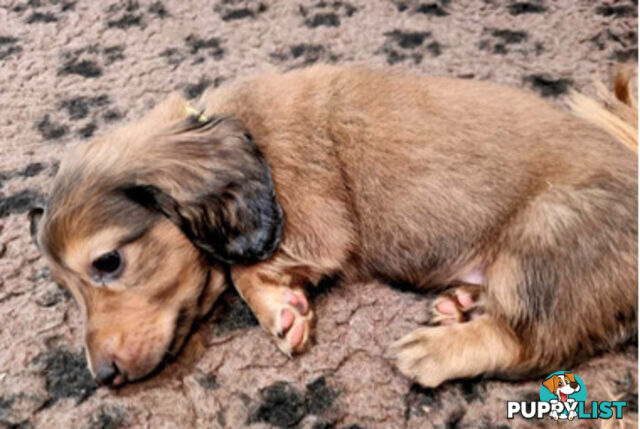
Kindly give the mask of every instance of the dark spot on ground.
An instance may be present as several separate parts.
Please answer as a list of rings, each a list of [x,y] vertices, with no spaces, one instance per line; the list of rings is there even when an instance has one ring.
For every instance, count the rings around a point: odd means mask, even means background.
[[[113,63],[124,59],[124,49],[125,49],[124,45],[115,45],[104,48],[103,53],[105,57],[105,64],[110,65]]]
[[[171,65],[176,66],[182,63],[185,59],[179,49],[175,48],[167,48],[158,55],[165,57],[168,64]]]
[[[75,120],[86,118],[91,108],[104,106],[110,103],[108,95],[104,94],[94,97],[88,97],[80,96],[61,101],[60,107],[66,110],[70,119]]]
[[[114,20],[109,20],[106,25],[111,28],[117,28],[124,29],[129,28],[135,26],[142,26],[142,16],[138,14],[126,13],[119,18]]]
[[[427,3],[419,5],[415,12],[419,13],[432,16],[443,17],[448,15],[447,11],[443,9],[442,5],[435,3]]]
[[[339,16],[335,13],[316,13],[313,17],[305,19],[305,24],[307,27],[314,28],[321,26],[334,27],[340,26],[340,20]]]
[[[302,420],[306,413],[305,401],[302,395],[291,383],[280,381],[265,388],[260,391],[261,402],[258,407],[252,415],[249,422],[265,422],[280,428],[285,428],[292,427]]]
[[[258,325],[258,322],[250,308],[242,299],[232,287],[223,294],[214,310],[213,321],[214,331],[215,335],[223,335],[238,330],[250,328]]]
[[[466,410],[462,408],[457,408],[457,409],[449,413],[445,420],[444,428],[451,428],[451,429],[460,427],[460,423],[466,414]]]
[[[504,44],[495,44],[494,47],[493,52],[496,54],[501,54],[503,55],[507,53],[507,50]]]
[[[541,13],[546,11],[546,9],[541,3],[527,2],[515,2],[510,4],[508,8],[510,14],[515,16],[523,14],[534,13]]]
[[[367,428],[358,424],[350,424],[352,425],[344,426],[341,428],[339,429],[365,429]]]
[[[27,18],[26,23],[30,24],[35,23],[50,23],[57,22],[58,18],[53,14],[49,12],[44,13],[38,12],[34,12]]]
[[[28,164],[25,168],[15,170],[7,171],[0,171],[0,189],[3,185],[3,182],[12,179],[16,177],[20,177],[27,178],[36,176],[46,168],[45,164],[38,162]]]
[[[66,62],[59,71],[58,73],[62,75],[75,74],[80,75],[87,78],[95,78],[101,76],[103,73],[101,68],[95,61],[91,60],[79,60],[76,58]]]
[[[148,7],[148,12],[152,14],[157,16],[162,19],[166,18],[169,14],[162,2],[158,1],[157,1],[153,3]]]
[[[88,370],[85,355],[82,350],[74,353],[64,349],[52,349],[40,355],[36,358],[37,363],[42,365],[42,374],[46,380],[46,388],[50,396],[46,406],[50,406],[62,398],[72,398],[76,399],[76,404],[82,402],[94,393],[97,387]]]
[[[404,2],[402,2],[394,1],[395,6],[396,4],[397,11],[402,12],[408,9],[408,5]]]
[[[351,17],[357,12],[357,8],[351,4],[340,1],[326,2],[328,1],[319,1],[312,7],[317,10],[310,15],[308,10],[303,6],[299,7],[300,13],[305,19],[303,24],[310,28],[314,28],[322,26],[331,27],[336,27],[341,25],[341,16],[346,17]]]
[[[102,406],[98,412],[90,417],[88,425],[88,429],[117,429],[126,426],[126,414],[120,407],[106,407]]]
[[[37,175],[46,168],[44,164],[39,162],[34,162],[36,163],[31,163],[26,166],[23,170],[18,171],[18,175],[25,177],[33,177]]]
[[[531,75],[526,79],[531,83],[532,87],[545,97],[556,97],[566,93],[569,87],[573,82],[569,79],[564,78],[554,79],[545,75]]]
[[[139,10],[140,6],[137,0],[127,0],[123,2],[121,1],[110,5],[106,10],[106,12],[111,13],[115,13],[119,11],[123,10],[127,12],[133,12]]]
[[[427,50],[435,57],[441,55],[441,46],[439,42],[435,41],[434,41],[427,45]]]
[[[219,38],[215,37],[207,39],[202,39],[194,35],[189,35],[185,40],[185,42],[189,48],[190,54],[194,55],[199,53],[201,50],[205,50],[210,56],[216,59],[221,59],[224,55],[225,51],[221,46],[221,42]]]
[[[118,120],[122,118],[123,116],[119,111],[112,109],[106,111],[103,115],[103,119],[107,122],[113,122]]]
[[[313,64],[321,60],[327,63],[335,63],[339,58],[338,56],[328,51],[321,45],[303,43],[290,46],[289,51],[284,53],[276,52],[270,54],[271,58],[280,62],[291,60],[295,61],[294,67],[298,67]]]
[[[97,128],[97,124],[90,122],[78,131],[78,135],[83,138],[87,139],[93,136]]]
[[[61,5],[61,11],[64,12],[68,11],[75,10],[75,8],[76,2],[72,1],[67,1],[69,2],[63,2]]]
[[[56,305],[62,302],[68,301],[71,297],[70,293],[64,288],[56,284],[55,284],[50,287],[42,294],[35,299],[36,304],[42,307],[51,307]]]
[[[430,36],[430,32],[405,32],[396,30],[389,32],[385,33],[386,36],[396,41],[399,46],[404,49],[408,49],[415,48],[419,46],[423,43],[426,38]]]
[[[22,49],[20,46],[9,46],[8,48],[0,50],[0,60],[3,60],[13,54],[21,53]]]
[[[253,17],[254,15],[253,11],[247,8],[242,8],[240,9],[236,9],[228,12],[222,16],[222,20],[224,21],[228,21],[246,18],[249,17]]]
[[[45,140],[53,140],[58,139],[62,137],[68,133],[68,127],[65,125],[57,124],[52,122],[49,114],[46,114],[36,125],[37,129]]]
[[[317,62],[321,55],[324,51],[324,47],[320,45],[304,44],[297,45],[290,46],[290,51],[292,58],[296,59],[304,56],[304,64],[311,64]]]
[[[242,7],[233,8],[235,2],[229,1],[222,1],[220,5],[215,5],[214,10],[220,14],[222,21],[230,21],[248,18],[254,18],[260,14],[266,12],[268,8],[267,5],[261,2],[252,7],[252,2],[242,2]]]
[[[202,388],[209,390],[213,390],[217,389],[221,386],[220,385],[217,381],[215,374],[209,373],[208,374],[204,374],[201,376],[197,378],[197,382],[199,383]]]
[[[602,4],[596,8],[595,13],[607,17],[613,17],[618,18],[622,17],[635,16],[637,13],[636,8],[629,5],[620,5],[606,4]]]
[[[507,29],[485,29],[485,31],[490,33],[492,37],[497,40],[493,46],[493,52],[497,54],[505,54],[508,52],[507,45],[518,44],[526,40],[528,36],[525,31],[518,31]],[[479,50],[487,50],[491,44],[489,40],[482,40],[479,45]]]
[[[203,93],[205,89],[209,87],[213,83],[209,79],[203,78],[198,82],[194,84],[188,84],[185,88],[184,92],[185,96],[189,99],[194,99],[198,97]]]
[[[9,45],[0,49],[0,60],[4,59],[15,53],[18,53],[22,51],[22,47],[15,45],[19,39],[14,37],[0,36],[0,46],[5,45]]]
[[[500,39],[506,44],[515,44],[520,43],[527,39],[527,33],[524,31],[517,31],[506,29],[492,29],[491,32],[492,36]]]
[[[330,408],[340,393],[336,390],[328,385],[325,376],[322,376],[306,385],[305,405],[308,413],[317,415]]]
[[[16,44],[19,39],[14,37],[0,36],[0,45],[9,44]]]
[[[438,407],[440,401],[436,390],[429,388],[425,388],[415,383],[413,383],[404,398],[405,408],[405,420],[409,420],[410,416],[413,415],[423,416],[425,414],[424,407]]]
[[[430,37],[430,32],[408,32],[395,30],[390,32],[385,33],[387,40],[381,48],[376,53],[386,55],[388,64],[392,65],[412,58],[415,64],[419,64],[423,58],[423,53],[416,48],[422,47],[426,38]],[[440,54],[440,46],[436,41],[436,45],[432,44],[431,47],[427,47],[427,51],[431,53],[431,55],[436,56]]]
[[[15,396],[11,396],[7,397],[0,396],[0,419],[4,419],[5,417],[11,409],[12,406],[15,401]],[[0,423],[2,423],[2,420],[0,420]]]
[[[613,55],[613,59],[618,62],[625,63],[633,59],[637,61],[638,57],[638,50],[636,46],[632,48],[619,50],[614,51]]]

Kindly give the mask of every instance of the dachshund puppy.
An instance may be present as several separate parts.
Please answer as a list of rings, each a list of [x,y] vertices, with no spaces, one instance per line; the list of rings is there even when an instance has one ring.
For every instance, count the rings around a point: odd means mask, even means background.
[[[86,344],[91,371],[99,381],[113,386],[139,379],[153,371],[167,354],[178,353],[194,320],[209,309],[230,280],[284,353],[301,351],[308,340],[313,314],[303,289],[324,277],[338,275],[347,282],[373,279],[410,284],[419,289],[445,290],[434,306],[434,326],[421,327],[391,345],[388,353],[401,372],[425,386],[436,386],[449,379],[485,375],[520,377],[563,368],[629,340],[637,331],[637,168],[635,155],[605,131],[558,109],[528,92],[485,83],[322,66],[281,73],[269,73],[209,91],[192,107],[177,95],[169,98],[141,120],[72,150],[63,162],[45,210],[32,213],[39,245],[51,264],[53,276],[69,288],[85,313]]]

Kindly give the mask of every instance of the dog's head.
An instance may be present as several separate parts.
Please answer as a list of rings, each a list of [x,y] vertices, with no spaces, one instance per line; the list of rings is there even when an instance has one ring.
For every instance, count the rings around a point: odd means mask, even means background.
[[[568,396],[579,391],[580,387],[579,383],[576,381],[574,373],[565,373],[563,374],[557,374],[552,376],[544,381],[543,384],[548,390],[559,398],[563,402],[567,401]]]
[[[30,213],[35,240],[50,264],[54,278],[69,289],[85,315],[85,339],[90,370],[100,382],[115,385],[142,378],[154,370],[167,354],[174,355],[180,350],[197,316],[206,313],[225,287],[224,265],[238,263],[247,264],[269,257],[279,244],[282,226],[282,212],[277,202],[268,165],[241,123],[229,117],[208,118],[191,113],[180,96],[172,96],[146,117],[107,136],[74,148],[63,161],[45,209],[35,209]]]

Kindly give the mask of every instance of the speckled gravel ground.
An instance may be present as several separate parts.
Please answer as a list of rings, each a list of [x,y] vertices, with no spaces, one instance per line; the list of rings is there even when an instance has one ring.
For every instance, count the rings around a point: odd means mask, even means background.
[[[380,356],[385,345],[424,321],[429,296],[421,296],[377,284],[337,285],[315,292],[314,305],[319,316],[312,350],[292,360],[278,352],[237,296],[229,292],[192,338],[179,360],[152,379],[115,391],[95,387],[85,368],[79,313],[70,296],[51,281],[45,263],[29,240],[25,211],[34,203],[44,199],[66,145],[104,133],[140,115],[174,89],[193,99],[208,86],[266,67],[297,67],[318,62],[398,67],[425,73],[494,81],[532,89],[554,99],[573,87],[590,92],[592,78],[607,77],[615,61],[637,61],[637,3],[632,1],[576,0],[424,0],[270,1],[264,0],[168,1],[0,0],[0,426],[56,428],[175,427],[248,427],[357,428],[492,427],[541,424],[506,420],[506,400],[536,400],[542,380],[511,383],[479,380],[449,383],[436,390],[420,389],[401,377]],[[628,423],[637,420],[637,344],[629,344],[617,352],[598,357],[574,369],[588,385],[589,400],[628,400]]]

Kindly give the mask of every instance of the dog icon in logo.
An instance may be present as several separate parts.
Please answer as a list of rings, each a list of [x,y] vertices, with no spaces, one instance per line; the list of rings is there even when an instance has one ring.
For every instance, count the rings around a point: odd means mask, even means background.
[[[555,420],[572,420],[578,415],[574,407],[568,407],[564,404],[571,405],[576,402],[576,398],[572,398],[571,396],[581,391],[581,384],[574,373],[566,372],[552,373],[542,384],[555,398],[547,400],[552,406],[552,410],[548,415]],[[579,402],[582,399],[578,398]]]

